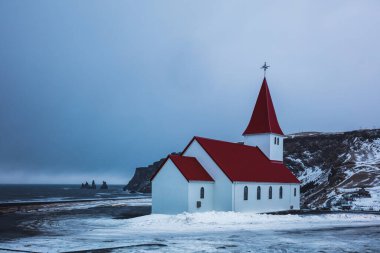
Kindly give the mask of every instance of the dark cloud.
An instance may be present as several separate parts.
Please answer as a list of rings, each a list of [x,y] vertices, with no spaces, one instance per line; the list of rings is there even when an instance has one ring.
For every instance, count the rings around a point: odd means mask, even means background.
[[[134,1],[63,1],[59,2],[45,1],[24,2],[5,0],[0,3],[0,171],[4,176],[0,182],[74,182],[86,176],[108,178],[114,182],[126,182],[136,166],[146,165],[170,152],[181,150],[194,134],[237,141],[248,120],[261,83],[262,73],[259,67],[265,60],[269,62],[268,80],[282,128],[287,133],[302,131],[338,131],[379,126],[379,76],[380,56],[379,45],[380,5],[377,1],[339,1],[332,3],[309,1],[277,1],[259,4],[248,1],[217,1],[213,2],[191,1],[138,2]]]

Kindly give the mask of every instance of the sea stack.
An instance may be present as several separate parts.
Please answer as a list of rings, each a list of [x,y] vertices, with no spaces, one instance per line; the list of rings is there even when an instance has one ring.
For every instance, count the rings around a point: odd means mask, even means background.
[[[101,189],[103,190],[108,189],[108,185],[107,185],[106,181],[103,181],[103,182],[100,188]]]
[[[92,189],[96,189],[96,185],[94,180],[92,180],[91,190]]]

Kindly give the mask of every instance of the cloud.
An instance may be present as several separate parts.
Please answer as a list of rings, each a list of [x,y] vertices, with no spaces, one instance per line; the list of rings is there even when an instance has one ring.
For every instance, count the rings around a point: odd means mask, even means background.
[[[114,178],[124,177],[126,182],[136,166],[145,166],[173,151],[180,151],[193,135],[199,135],[237,141],[248,121],[261,83],[262,72],[259,68],[264,61],[269,62],[268,80],[281,126],[286,133],[301,131],[339,131],[378,126],[380,109],[377,96],[379,92],[377,68],[380,64],[380,53],[378,49],[380,18],[380,2],[337,1],[333,3],[303,1],[256,3],[249,1],[220,1],[214,2],[192,1],[167,1],[154,3],[126,1],[57,2],[41,1],[20,4],[13,1],[1,1],[0,6],[0,30],[2,37],[0,44],[0,173],[11,170],[15,176],[3,178],[3,182],[15,181],[19,174],[40,181],[49,180],[57,172],[66,172],[62,178],[105,173]]]

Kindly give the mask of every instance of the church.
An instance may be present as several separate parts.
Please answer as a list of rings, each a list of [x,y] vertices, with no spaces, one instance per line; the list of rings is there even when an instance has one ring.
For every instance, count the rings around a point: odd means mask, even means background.
[[[291,210],[296,210],[300,208],[300,182],[283,163],[283,142],[285,137],[278,122],[265,76],[249,123],[243,134],[243,142],[229,142],[201,137],[193,137],[180,155],[169,155],[151,179],[152,185],[152,213],[169,214],[175,214],[185,212],[225,211],[248,212],[254,212],[258,213]]]

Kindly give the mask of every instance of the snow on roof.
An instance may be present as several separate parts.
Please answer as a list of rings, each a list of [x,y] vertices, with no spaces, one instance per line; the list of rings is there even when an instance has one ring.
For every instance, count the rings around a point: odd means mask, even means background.
[[[244,135],[254,134],[261,133],[273,133],[283,135],[283,133],[279,125],[271,97],[266,78],[264,78],[257,100],[249,123],[246,129],[243,134]]]
[[[214,181],[213,179],[202,166],[197,160],[195,157],[182,156],[178,155],[169,155],[166,160],[165,160],[161,166],[151,178],[151,182],[167,161],[168,160],[170,159],[181,173],[186,179],[188,181]]]
[[[182,154],[183,154],[195,139],[207,153],[224,173],[231,181],[252,182],[297,183],[301,183],[299,181],[283,163],[269,160],[259,148],[240,144],[222,141],[199,137],[194,137],[187,147],[185,149]]]

